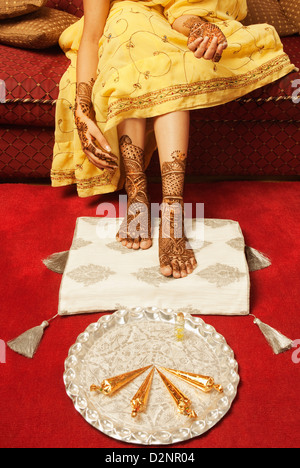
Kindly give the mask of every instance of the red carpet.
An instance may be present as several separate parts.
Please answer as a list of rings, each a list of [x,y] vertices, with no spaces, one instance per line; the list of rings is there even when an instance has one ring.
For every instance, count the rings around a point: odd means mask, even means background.
[[[100,197],[79,200],[73,187],[56,189],[45,186],[11,185],[2,184],[0,188],[0,211],[1,215],[0,238],[1,253],[0,260],[1,281],[0,288],[1,299],[0,338],[6,342],[32,326],[38,325],[56,314],[61,276],[46,269],[41,260],[54,252],[69,249],[77,216],[95,216]],[[251,273],[251,299],[252,313],[294,340],[300,339],[299,313],[300,293],[299,282],[300,222],[299,218],[300,198],[299,182],[272,183],[254,182],[217,182],[213,183],[190,184],[186,186],[186,202],[204,202],[206,218],[229,218],[239,221],[247,244],[265,253],[271,258],[273,265],[267,269]],[[65,392],[63,381],[64,361],[72,344],[89,323],[99,320],[100,314],[63,318],[58,318],[51,323],[33,360],[22,357],[6,348],[6,363],[0,363],[0,448],[90,447],[135,448],[139,446],[118,442],[92,428],[75,410],[71,401]],[[300,390],[300,346],[276,357],[250,317],[202,317],[222,334],[233,349],[240,368],[241,383],[237,398],[227,416],[204,436],[170,447],[175,448],[221,448],[269,447],[299,448],[300,436],[299,400]],[[160,185],[151,184],[152,202],[160,202]],[[118,194],[102,196],[100,200],[118,202]]]

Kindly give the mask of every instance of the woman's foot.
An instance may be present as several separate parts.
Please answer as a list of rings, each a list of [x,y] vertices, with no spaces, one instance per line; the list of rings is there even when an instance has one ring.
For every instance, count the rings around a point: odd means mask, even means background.
[[[190,247],[184,232],[184,213],[183,192],[187,155],[180,151],[174,151],[171,155],[171,159],[162,163],[162,177],[163,199],[161,214],[161,221],[159,239],[159,253],[161,272],[164,276],[172,276],[175,278],[180,278],[185,277],[193,272],[197,265],[193,250]]]
[[[184,232],[184,222],[183,203],[178,200],[173,201],[168,200],[163,202],[162,209],[162,216],[159,235],[159,255],[161,272],[164,276],[178,278],[184,278],[193,272],[197,265],[194,253],[189,244]]]
[[[130,249],[138,250],[139,248],[146,250],[152,246],[151,231],[151,215],[150,204],[147,189],[147,180],[144,167],[144,153],[143,149],[133,145],[132,141],[129,136],[125,135],[120,138],[120,149],[123,159],[126,176],[125,188],[128,196],[127,213],[116,236],[117,240],[124,246]]]
[[[150,204],[142,204],[133,200],[128,200],[127,214],[123,220],[116,238],[125,247],[136,250],[141,249],[145,250],[150,248],[152,245],[151,231]]]

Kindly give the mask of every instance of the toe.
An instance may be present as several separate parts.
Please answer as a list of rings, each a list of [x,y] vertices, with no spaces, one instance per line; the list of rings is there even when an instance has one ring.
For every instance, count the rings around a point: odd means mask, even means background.
[[[183,262],[179,262],[180,271],[181,277],[182,278],[186,277],[188,273],[187,272],[186,264]]]
[[[128,249],[132,249],[135,241],[132,239],[132,238],[128,237],[126,242],[127,242],[126,246]]]
[[[179,263],[177,260],[173,260],[171,263],[173,270],[173,277],[176,278],[180,278],[181,276],[181,272],[180,268]]]
[[[134,250],[138,250],[140,247],[140,243],[139,239],[135,239],[132,245],[132,247]]]
[[[171,266],[172,265],[162,265],[160,269],[163,276],[169,277],[172,276],[173,270]]]
[[[128,238],[129,239],[123,239],[122,242],[121,242],[123,246],[128,248],[130,249],[132,248],[132,244],[133,244],[132,240]]]
[[[186,261],[185,265],[186,267],[187,274],[191,274],[192,273],[194,269],[190,261]]]
[[[152,245],[152,241],[149,237],[149,239],[142,239],[140,243],[140,245],[141,249],[145,250],[149,249]]]

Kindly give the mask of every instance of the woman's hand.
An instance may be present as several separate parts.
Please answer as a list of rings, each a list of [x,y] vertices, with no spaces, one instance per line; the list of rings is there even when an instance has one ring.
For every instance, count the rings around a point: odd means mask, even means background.
[[[118,167],[118,159],[112,152],[106,140],[96,124],[93,120],[75,111],[75,121],[83,150],[90,162],[100,169],[108,169],[113,170]]]
[[[191,26],[189,35],[188,40],[188,46],[190,50],[194,52],[194,56],[197,58],[203,58],[207,60],[212,60],[215,62],[219,62],[222,56],[224,50],[227,48],[228,44],[226,38],[220,28],[216,25],[211,23],[206,22],[199,20],[201,21],[196,22]]]
[[[92,79],[90,83],[78,83],[77,90],[74,115],[76,125],[83,150],[90,162],[100,169],[106,169],[113,170],[118,167],[118,158],[112,152],[106,140],[95,122],[95,113],[92,105],[91,98],[92,87],[94,83]]]

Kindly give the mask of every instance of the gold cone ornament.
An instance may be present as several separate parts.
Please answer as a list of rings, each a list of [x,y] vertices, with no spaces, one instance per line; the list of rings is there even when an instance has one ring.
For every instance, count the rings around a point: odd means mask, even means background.
[[[185,372],[178,370],[161,367],[165,370],[175,375],[182,380],[188,383],[206,393],[211,391],[214,389],[221,393],[224,391],[221,385],[215,383],[213,377],[193,373]]]
[[[145,367],[125,373],[103,380],[100,386],[95,385],[91,385],[90,391],[96,391],[101,392],[106,395],[110,395],[114,393],[118,390],[126,385],[144,372],[153,365],[150,365]]]
[[[146,408],[152,383],[155,368],[153,368],[142,384],[137,392],[131,401],[132,414],[131,412],[132,417],[137,417],[138,413],[143,412]]]
[[[177,407],[178,412],[181,414],[188,416],[190,418],[195,418],[198,416],[197,415],[194,410],[191,409],[191,402],[169,379],[160,371],[156,368],[162,380],[174,401]]]
[[[185,318],[183,313],[181,312],[179,312],[176,317],[175,330],[175,336],[177,341],[183,341],[184,337],[184,332]]]

